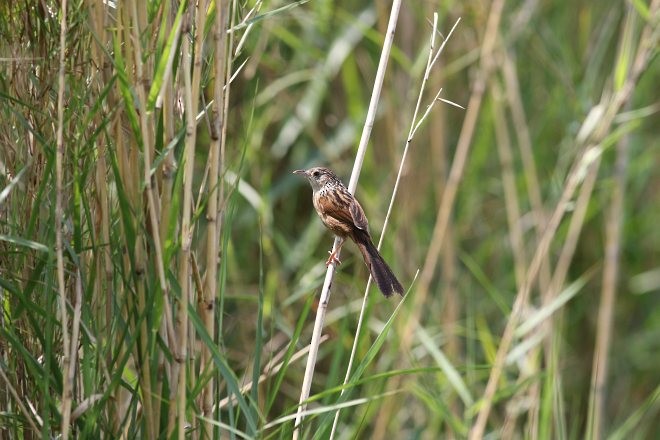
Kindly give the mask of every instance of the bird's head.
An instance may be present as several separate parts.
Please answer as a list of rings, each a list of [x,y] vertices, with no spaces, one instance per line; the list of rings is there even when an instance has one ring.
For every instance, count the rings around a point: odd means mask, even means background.
[[[308,180],[312,187],[315,192],[320,189],[328,183],[332,183],[338,180],[337,176],[330,170],[326,168],[322,167],[315,167],[305,170],[296,170],[292,172],[295,174],[304,175]]]

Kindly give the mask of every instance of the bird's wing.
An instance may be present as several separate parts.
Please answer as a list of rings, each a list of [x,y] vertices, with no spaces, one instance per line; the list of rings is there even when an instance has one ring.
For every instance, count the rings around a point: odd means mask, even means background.
[[[360,229],[367,231],[368,229],[368,221],[361,206],[357,200],[357,199],[353,198],[349,208],[352,219],[355,226]]]

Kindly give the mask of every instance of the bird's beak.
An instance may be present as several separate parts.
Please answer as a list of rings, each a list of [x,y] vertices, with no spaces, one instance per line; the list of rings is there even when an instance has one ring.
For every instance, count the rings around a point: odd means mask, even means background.
[[[306,175],[306,170],[305,170],[299,169],[301,170],[296,170],[291,173],[295,174],[299,174]]]

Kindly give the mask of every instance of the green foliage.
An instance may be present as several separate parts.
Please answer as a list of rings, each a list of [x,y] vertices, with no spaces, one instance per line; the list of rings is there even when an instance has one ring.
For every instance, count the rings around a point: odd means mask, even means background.
[[[0,438],[56,437],[61,432],[66,398],[72,402],[71,433],[78,438],[288,438],[292,435],[310,337],[331,238],[313,212],[309,188],[290,171],[312,165],[330,165],[347,183],[368,105],[389,14],[387,1],[210,2],[206,11],[195,10],[199,2],[151,0],[138,6],[93,0],[69,4],[65,71],[64,146],[56,146],[60,1],[39,2],[3,2],[0,6],[0,417]],[[381,232],[427,60],[433,12],[440,16],[436,48],[458,17],[462,18],[430,76],[422,101],[422,112],[442,87],[442,98],[463,105],[465,110],[437,102],[411,143],[382,248],[383,255],[409,291],[404,299],[386,300],[371,288],[359,334],[357,321],[368,274],[352,244],[347,244],[335,280],[302,433],[303,438],[329,438],[337,412],[336,438],[463,438],[470,434],[484,408],[491,404],[485,435],[504,438],[651,438],[660,430],[657,356],[660,334],[657,214],[660,210],[658,160],[658,1],[603,1],[506,4],[495,30],[487,24],[498,2],[404,2],[372,136],[357,191],[376,239]],[[433,254],[442,203],[452,185],[457,185],[439,253]],[[56,154],[63,153],[63,217],[56,217]],[[599,340],[606,346],[604,387],[593,393]],[[73,395],[65,396],[65,360],[73,360]],[[469,149],[464,167],[450,174],[465,136]],[[490,397],[486,390],[504,346],[502,372]],[[81,330],[67,352],[63,335],[72,333],[75,321]],[[68,326],[63,329],[59,295],[66,297]],[[558,203],[575,176],[577,183],[566,204]],[[548,226],[555,210],[563,211],[555,230]],[[518,308],[515,303],[527,285],[530,298]],[[537,275],[531,269],[536,253],[543,253]],[[613,302],[610,316],[603,309],[609,290]],[[214,158],[220,167],[215,181],[210,175]],[[346,371],[356,338],[354,368]],[[471,132],[467,118],[475,110],[476,124]],[[58,288],[58,273],[64,274],[65,292]],[[540,243],[550,230],[546,253]],[[502,343],[510,325],[511,345]]]

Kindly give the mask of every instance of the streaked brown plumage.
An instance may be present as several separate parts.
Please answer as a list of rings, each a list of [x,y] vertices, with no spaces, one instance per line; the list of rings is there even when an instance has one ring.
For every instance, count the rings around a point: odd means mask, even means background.
[[[374,245],[368,230],[368,222],[363,210],[359,203],[331,170],[321,167],[315,167],[305,170],[297,170],[292,173],[303,175],[307,178],[313,189],[313,204],[324,225],[341,239],[336,251],[330,255],[326,265],[339,261],[335,256],[347,238],[351,238],[357,245],[371,274],[382,293],[387,297],[395,293],[403,295],[404,289],[378,251]]]

